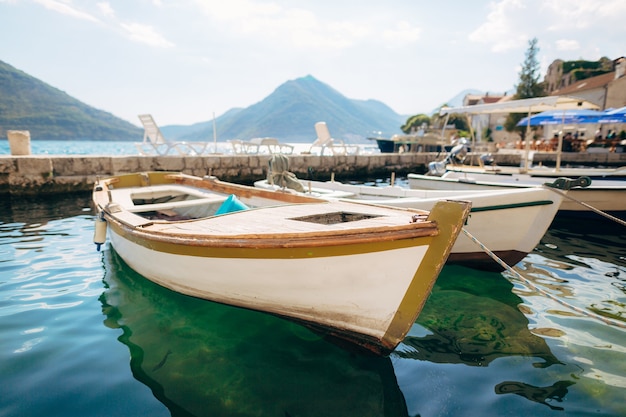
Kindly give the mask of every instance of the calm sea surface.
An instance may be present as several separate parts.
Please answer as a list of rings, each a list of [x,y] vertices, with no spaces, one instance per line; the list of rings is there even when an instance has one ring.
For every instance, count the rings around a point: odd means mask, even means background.
[[[539,291],[509,274],[478,271],[458,266],[445,267],[423,312],[403,343],[389,357],[379,358],[348,351],[295,324],[271,316],[187,297],[154,285],[130,269],[108,245],[99,253],[92,242],[93,215],[88,194],[41,199],[0,196],[0,416],[399,416],[626,416],[626,330],[588,316],[595,313],[626,325],[626,234],[620,226],[603,221],[574,221],[558,217],[538,247],[516,267]],[[83,154],[116,153],[110,150],[91,150]],[[123,153],[134,154],[132,143]]]
[[[43,141],[31,140],[31,153],[34,155],[64,155],[68,154],[77,155],[139,155],[135,142],[123,141],[113,141],[109,142],[97,141]],[[209,152],[216,152],[226,154],[233,153],[232,145],[227,142],[217,142],[209,147]],[[375,142],[365,144],[359,144],[362,153],[380,153]],[[8,140],[4,140],[0,139],[0,155],[6,155],[10,154],[10,148]],[[310,149],[310,143],[293,143],[295,153],[299,153]]]

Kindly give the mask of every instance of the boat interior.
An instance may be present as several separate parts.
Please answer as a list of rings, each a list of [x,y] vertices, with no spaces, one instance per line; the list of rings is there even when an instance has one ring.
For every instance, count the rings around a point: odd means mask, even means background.
[[[164,184],[144,187],[140,189],[128,188],[123,188],[112,190],[114,196],[113,201],[115,201],[128,211],[149,219],[185,220],[202,218],[239,210],[247,209],[248,207],[234,196],[215,193],[208,193],[198,189],[171,184]]]
[[[112,190],[114,201],[127,211],[148,220],[161,220],[174,221],[200,219],[223,214],[260,207],[252,205],[255,201],[244,197],[240,200],[234,193],[229,195],[212,192],[206,192],[202,190],[175,184],[163,184],[138,188],[121,188]],[[316,214],[292,218],[292,220],[330,225],[331,224],[345,223],[379,217],[378,215],[337,211],[338,212]]]

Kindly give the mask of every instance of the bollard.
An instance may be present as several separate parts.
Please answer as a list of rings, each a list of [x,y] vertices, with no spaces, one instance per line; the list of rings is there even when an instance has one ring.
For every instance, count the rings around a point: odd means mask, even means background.
[[[31,155],[30,135],[29,131],[8,130],[7,133],[11,154],[12,155]]]

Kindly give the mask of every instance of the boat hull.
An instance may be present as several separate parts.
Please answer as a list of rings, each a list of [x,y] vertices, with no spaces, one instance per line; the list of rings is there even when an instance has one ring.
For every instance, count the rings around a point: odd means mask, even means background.
[[[162,249],[154,249],[155,245],[147,241],[135,242],[113,228],[110,234],[111,244],[129,266],[148,279],[177,292],[221,303],[258,310],[337,330],[337,332],[360,335],[358,344],[362,345],[385,339],[385,334],[413,279],[419,275],[420,266],[427,263],[426,254],[431,238],[422,238],[422,243],[406,247],[394,245],[379,250],[345,247],[335,255],[314,256],[315,248],[286,249],[278,251],[271,249],[246,250],[234,249],[230,252],[206,250],[201,256],[172,253]]]
[[[537,246],[548,229],[559,209],[563,196],[546,189],[529,189],[512,191],[480,193],[460,195],[458,197],[472,202],[472,208],[466,224],[464,228],[484,246],[508,265],[514,265],[520,261]],[[447,262],[462,264],[485,270],[499,270],[503,268],[477,243],[464,234],[460,234],[453,247]],[[397,202],[396,206],[428,210],[434,206],[436,200],[426,199],[419,200],[408,198]],[[391,205],[395,202],[387,200]]]
[[[415,190],[397,187],[379,187],[345,184],[337,182],[319,182],[309,181],[311,192],[329,198],[350,199],[366,203],[430,211],[440,199],[453,198],[472,202],[472,208],[465,229],[508,265],[515,265],[537,246],[549,227],[563,200],[563,196],[548,189],[535,187],[524,189],[515,188],[499,190],[489,189],[476,191],[452,190],[448,192],[439,190]],[[501,270],[501,266],[475,242],[462,233],[453,246],[448,262],[461,264],[487,270]],[[260,180],[254,186],[272,189],[278,189]]]
[[[538,177],[520,174],[514,175],[480,174],[448,171],[442,177],[414,174],[408,174],[409,187],[413,189],[421,189],[469,191],[477,191],[528,188],[540,187],[546,183],[555,181],[550,177]],[[568,197],[563,200],[559,209],[563,212],[591,212],[590,208],[577,202],[581,201],[601,211],[613,213],[626,212],[626,184],[618,180],[594,180],[589,188],[574,188],[567,193]]]
[[[273,314],[301,322],[380,354],[389,353],[403,339],[420,312],[469,212],[470,206],[468,202],[442,202],[425,217],[423,212],[305,199],[299,202],[292,197],[286,199],[297,204],[281,204],[277,196],[276,205],[198,219],[172,222],[142,219],[135,211],[160,208],[168,211],[175,205],[187,207],[188,200],[166,207],[161,202],[124,208],[119,204],[104,204],[107,193],[115,201],[116,194],[123,202],[124,190],[119,184],[135,184],[127,179],[117,180],[118,187],[96,186],[94,200],[106,222],[111,245],[129,266],[147,279],[172,290],[191,296]],[[315,218],[336,214],[364,216],[352,221],[324,224],[305,220],[304,212]],[[135,197],[150,195],[160,202],[166,191],[150,186],[143,193],[132,188]],[[241,192],[251,199],[262,193],[265,199],[269,192],[248,187]],[[211,185],[193,178],[194,186]],[[208,195],[190,202],[209,200]]]

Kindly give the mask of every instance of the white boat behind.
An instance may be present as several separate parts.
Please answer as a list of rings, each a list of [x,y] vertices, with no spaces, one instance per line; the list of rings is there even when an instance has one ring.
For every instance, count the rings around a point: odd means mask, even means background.
[[[470,202],[442,201],[429,212],[326,200],[270,191],[223,182],[211,177],[204,179],[176,173],[150,172],[115,176],[96,182],[92,198],[99,214],[94,242],[104,243],[103,222],[112,246],[129,266],[148,279],[177,292],[218,302],[261,311],[288,318],[379,353],[389,353],[403,339],[419,314],[469,213]]]
[[[555,181],[554,177],[535,176],[530,174],[519,173],[513,174],[501,174],[473,169],[456,169],[447,171],[440,176],[421,174],[407,174],[410,189],[423,189],[472,192],[471,191],[504,190],[527,188],[542,188],[545,184]],[[626,211],[626,180],[620,179],[611,180],[605,179],[594,179],[588,187],[571,189],[568,193],[569,198],[562,201],[559,210],[563,212],[576,213],[591,212],[590,208],[577,201],[581,201],[598,210],[619,215]]]
[[[483,244],[509,265],[515,265],[536,247],[549,227],[563,199],[563,195],[548,188],[538,187],[522,189],[474,191],[460,190],[416,190],[395,186],[378,187],[361,185],[345,184],[335,181],[323,182],[302,180],[304,195],[389,206],[429,210],[439,201],[448,199],[472,201],[472,208],[465,228]],[[449,262],[460,263],[478,268],[500,270],[501,266],[497,263],[482,249],[463,233],[457,239],[448,258]],[[289,193],[294,191],[270,183],[266,180],[254,182],[256,187]]]

